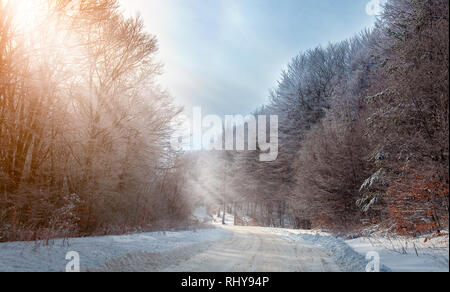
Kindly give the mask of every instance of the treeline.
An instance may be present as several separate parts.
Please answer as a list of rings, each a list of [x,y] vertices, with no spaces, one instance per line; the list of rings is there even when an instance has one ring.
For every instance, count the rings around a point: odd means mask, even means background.
[[[179,154],[170,150],[169,141],[175,119],[179,112],[168,95],[158,87],[154,79],[160,72],[160,65],[153,59],[158,48],[156,38],[144,32],[142,19],[123,17],[117,0],[92,0],[80,1],[42,0],[31,24],[26,25],[17,8],[21,1],[0,0],[0,241],[21,240],[35,240],[58,236],[76,236],[97,233],[124,232],[131,228],[146,227],[163,219],[183,220],[190,215],[189,205],[182,194],[183,173],[180,169],[183,161]]]
[[[278,86],[271,94],[271,102],[255,113],[279,116],[280,153],[276,162],[258,163],[258,153],[237,153],[221,155],[229,165],[227,179],[231,185],[221,201],[236,206],[236,212],[256,218],[263,225],[300,227],[304,228],[317,227],[338,231],[346,231],[377,224],[396,232],[415,235],[420,233],[435,232],[448,227],[449,185],[449,120],[449,4],[447,0],[389,0],[374,29],[347,40],[304,52],[295,57],[283,72]]]

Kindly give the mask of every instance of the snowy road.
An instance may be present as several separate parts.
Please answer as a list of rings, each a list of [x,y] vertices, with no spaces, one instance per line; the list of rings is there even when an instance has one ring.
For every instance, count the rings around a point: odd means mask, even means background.
[[[146,255],[141,253],[138,257],[129,257],[116,262],[111,270],[128,270],[178,272],[320,272],[341,271],[335,263],[321,248],[305,243],[295,242],[286,237],[268,232],[265,228],[228,226],[224,228],[232,232],[229,236],[206,247],[193,250],[185,249],[176,251],[163,257],[166,262],[160,265],[148,264],[154,261],[155,254]],[[173,264],[167,265],[167,259]]]
[[[387,267],[383,271],[448,271],[448,237],[420,243],[415,241],[415,249],[410,248],[406,254],[393,251],[390,245],[398,241],[398,246],[407,246],[400,239],[396,241],[381,238],[374,243],[376,237],[355,239],[346,241],[321,231],[292,230],[286,229],[251,227],[222,226],[217,223],[208,229],[185,231],[141,233],[117,236],[74,238],[68,241],[58,240],[53,241],[47,246],[39,242],[20,242],[0,243],[0,272],[35,271],[61,272],[66,270],[67,261],[66,256],[68,252],[76,251],[80,255],[81,271],[148,272],[154,271],[209,272],[237,272],[318,271],[347,271],[364,272],[367,264],[366,253],[375,251],[379,253],[382,265]]]
[[[228,239],[218,243],[211,248],[195,255],[191,259],[174,266],[169,267],[164,271],[174,271],[185,272],[189,271],[198,272],[299,272],[306,272],[339,271],[338,266],[320,248],[310,245],[291,241],[286,238],[266,232],[263,228],[247,227],[234,227],[225,227],[232,231],[232,235]]]

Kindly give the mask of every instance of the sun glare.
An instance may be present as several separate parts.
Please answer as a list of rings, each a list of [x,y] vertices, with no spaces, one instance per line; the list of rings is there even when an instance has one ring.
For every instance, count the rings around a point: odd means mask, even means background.
[[[14,17],[14,22],[16,26],[27,29],[28,30],[32,30],[36,23],[38,19],[39,15],[41,15],[43,9],[42,0],[3,0],[4,5],[11,5]]]

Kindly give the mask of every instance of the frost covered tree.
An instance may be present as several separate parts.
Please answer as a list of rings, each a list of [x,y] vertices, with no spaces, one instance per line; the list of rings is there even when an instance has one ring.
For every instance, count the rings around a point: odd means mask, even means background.
[[[368,134],[374,146],[371,158],[374,162],[374,174],[371,180],[378,180],[378,184],[373,184],[373,188],[364,188],[367,203],[376,200],[387,203],[390,224],[400,232],[413,234],[439,230],[448,225],[448,183],[449,80],[448,64],[449,60],[448,34],[449,28],[448,1],[436,0],[425,1],[397,0],[388,2],[378,25],[379,37],[373,47],[374,55],[378,60],[379,67],[368,103],[372,105]]]
[[[155,83],[161,65],[153,60],[158,48],[155,37],[146,33],[141,18],[125,18],[121,13],[118,0],[72,1],[37,0],[31,2],[40,7],[32,28],[23,25],[23,20],[14,8],[19,1],[0,1],[0,191],[3,195],[0,200],[0,240],[33,239],[67,234],[67,229],[73,235],[95,232],[122,232],[128,227],[144,227],[153,222],[168,218],[188,218],[189,211],[179,206],[183,201],[183,176],[179,169],[185,167],[182,157],[169,147],[173,121],[180,111],[172,103],[172,98]],[[30,1],[22,1],[22,5],[30,5]]]
[[[276,161],[268,163],[261,163],[249,162],[248,167],[255,176],[258,183],[257,200],[262,201],[269,215],[268,225],[276,219],[278,225],[283,226],[286,219],[296,226],[300,221],[307,222],[312,219],[311,207],[304,193],[298,190],[309,188],[298,180],[300,170],[296,161],[302,150],[302,145],[312,128],[325,118],[332,105],[340,103],[345,107],[358,108],[358,102],[349,98],[344,102],[339,93],[347,91],[343,84],[353,82],[358,84],[346,86],[354,89],[362,84],[361,72],[367,64],[356,65],[356,58],[365,59],[359,55],[366,45],[369,32],[358,37],[323,48],[319,47],[301,54],[294,58],[282,75],[278,86],[271,94],[271,102],[260,110],[257,114],[279,115],[280,154]],[[255,159],[250,155],[250,160]]]

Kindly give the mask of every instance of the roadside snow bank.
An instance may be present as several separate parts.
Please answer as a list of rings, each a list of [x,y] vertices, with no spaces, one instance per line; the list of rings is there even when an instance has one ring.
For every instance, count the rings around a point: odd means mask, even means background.
[[[425,242],[425,238],[407,239],[399,237],[395,238],[389,238],[377,236],[371,237],[364,237],[346,241],[346,243],[360,254],[365,254],[371,251],[377,251],[381,258],[381,262],[390,268],[395,272],[449,272],[449,241],[448,237],[434,238]]]
[[[113,236],[78,238],[70,239],[66,243],[62,240],[55,240],[53,245],[47,246],[40,246],[34,242],[22,242],[0,243],[0,272],[60,272],[64,271],[67,263],[66,254],[70,251],[75,251],[79,253],[80,258],[81,271],[92,270],[101,270],[106,262],[128,255],[143,253],[157,253],[166,252],[179,249],[206,244],[220,240],[228,236],[230,232],[221,228],[214,228],[194,231],[166,232],[158,232],[135,234],[119,236]]]
[[[278,229],[269,229],[273,232],[284,236],[294,241],[300,241],[307,242],[322,247],[335,261],[344,271],[353,272],[364,272],[368,263],[366,259],[366,255],[371,252],[376,252],[380,255],[381,272],[449,272],[449,236],[425,240],[425,237],[413,239],[408,239],[400,237],[390,238],[379,235],[374,235],[370,237],[364,237],[348,240],[337,237],[325,232],[300,230]]]
[[[369,261],[366,260],[366,253],[359,253],[350,247],[343,239],[333,236],[328,233],[317,231],[296,230],[284,229],[273,229],[272,232],[282,235],[293,241],[309,243],[320,247],[326,251],[330,257],[332,257],[337,265],[341,268],[343,272],[365,272]],[[383,264],[381,267],[381,272],[389,272],[392,270]]]

